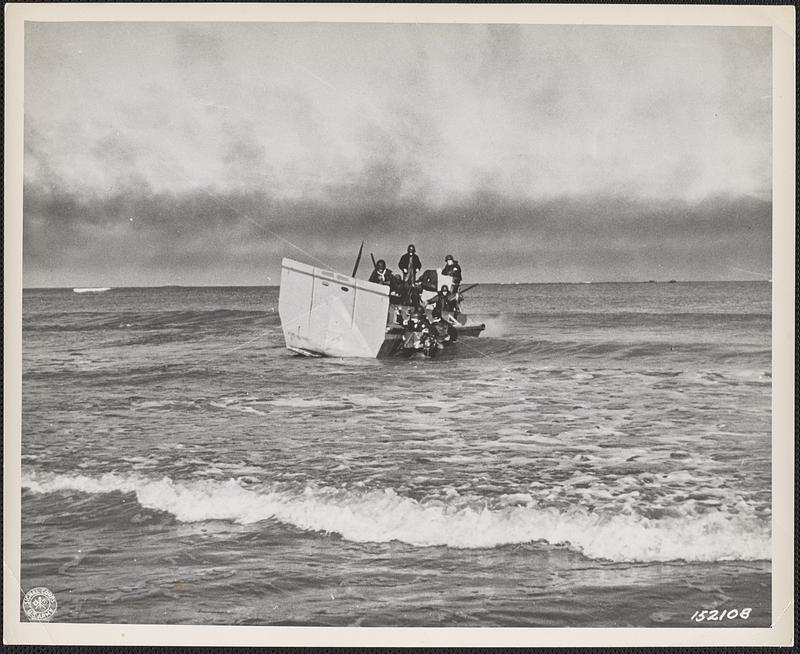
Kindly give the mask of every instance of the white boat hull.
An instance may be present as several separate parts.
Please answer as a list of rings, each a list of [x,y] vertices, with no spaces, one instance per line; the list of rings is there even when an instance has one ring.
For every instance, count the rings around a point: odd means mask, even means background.
[[[389,294],[386,286],[357,279],[283,258],[279,302],[279,313],[287,348],[298,353],[311,356],[355,357],[374,358],[378,356],[386,336],[386,325],[389,306]]]
[[[279,297],[279,314],[287,348],[297,354],[314,357],[320,356],[373,358],[394,356],[404,350],[404,330],[397,318],[400,311],[405,318],[411,307],[390,307],[388,287],[307,265],[285,257],[282,262],[281,282]],[[484,328],[483,324],[465,325],[465,317],[461,313],[461,320],[452,326],[458,336],[478,336]],[[436,294],[425,291],[431,298]]]

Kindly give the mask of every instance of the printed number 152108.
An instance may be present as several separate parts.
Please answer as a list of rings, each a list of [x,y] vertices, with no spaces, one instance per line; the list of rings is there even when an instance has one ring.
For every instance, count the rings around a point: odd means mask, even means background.
[[[715,610],[697,610],[692,616],[690,620],[695,622],[712,621],[717,621],[739,619],[747,620],[750,616],[752,608],[742,608],[744,609]]]

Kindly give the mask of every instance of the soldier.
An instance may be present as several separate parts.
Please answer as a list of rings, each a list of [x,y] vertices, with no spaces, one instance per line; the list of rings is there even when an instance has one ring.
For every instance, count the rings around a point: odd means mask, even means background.
[[[413,285],[416,281],[416,276],[421,267],[421,263],[413,244],[410,244],[407,249],[407,253],[402,256],[399,261],[398,266],[402,271],[404,276],[404,280]]]
[[[392,283],[392,271],[386,268],[385,260],[379,259],[376,263],[376,265],[369,279],[370,282],[382,284],[390,287]]]
[[[457,332],[454,326],[449,322],[443,318],[440,318],[433,322],[431,326],[433,332],[441,343],[445,344],[454,343],[457,339]]]
[[[432,356],[437,349],[441,349],[441,342],[434,334],[430,323],[422,310],[418,308],[414,308],[404,324],[405,330],[403,347],[407,350],[420,350],[424,352],[426,356]]]
[[[436,296],[427,301],[428,304],[435,303],[432,312],[432,316],[437,319],[442,319],[442,311],[451,311],[452,298],[447,285],[442,285]]]
[[[402,303],[404,294],[406,292],[404,286],[401,276],[398,274],[393,274],[390,279],[390,304],[398,305]]]
[[[445,265],[442,270],[442,274],[451,276],[453,281],[451,290],[454,296],[457,292],[462,280],[462,273],[461,268],[458,262],[454,260],[452,255],[448,254],[445,258]]]
[[[422,332],[427,333],[430,329],[430,323],[424,313],[421,309],[415,308],[410,313],[405,325],[408,332]]]

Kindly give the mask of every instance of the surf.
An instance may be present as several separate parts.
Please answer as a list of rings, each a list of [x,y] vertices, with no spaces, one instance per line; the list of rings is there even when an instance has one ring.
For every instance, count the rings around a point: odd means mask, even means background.
[[[144,509],[166,512],[182,522],[227,521],[246,525],[272,519],[303,530],[338,535],[351,542],[386,543],[397,541],[420,547],[445,546],[461,549],[482,549],[534,542],[566,547],[591,559],[630,562],[770,560],[770,527],[767,521],[745,508],[737,513],[686,510],[680,515],[653,519],[635,513],[605,514],[578,507],[563,509],[541,507],[527,494],[502,496],[500,502],[490,509],[485,497],[463,497],[456,492],[446,493],[443,499],[418,500],[399,494],[391,488],[356,491],[310,484],[298,489],[255,483],[253,477],[225,481],[157,479],[134,474],[111,473],[100,476],[36,473],[24,474],[22,487],[33,493],[54,493],[73,491],[90,494],[131,493]]]

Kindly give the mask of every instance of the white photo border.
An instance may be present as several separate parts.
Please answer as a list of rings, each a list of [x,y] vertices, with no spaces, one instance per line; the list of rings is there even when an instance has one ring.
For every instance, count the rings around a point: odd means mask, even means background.
[[[4,641],[8,644],[211,646],[569,646],[775,646],[792,644],[794,629],[794,466],[795,164],[795,9],[793,5],[629,5],[555,4],[533,5],[396,4],[58,3],[25,4],[5,4],[5,69],[4,414]],[[497,23],[640,25],[768,26],[773,32],[773,141],[772,380],[772,473],[772,627],[761,628],[357,628],[29,623],[20,621],[21,420],[22,198],[24,35],[24,21],[211,21]]]

